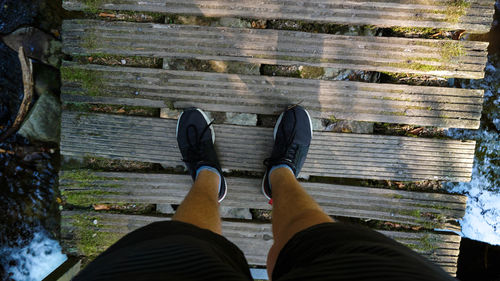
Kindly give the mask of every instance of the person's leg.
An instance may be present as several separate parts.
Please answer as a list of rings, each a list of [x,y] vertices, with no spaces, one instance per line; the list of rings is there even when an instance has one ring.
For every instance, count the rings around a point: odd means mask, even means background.
[[[287,168],[277,168],[270,173],[270,180],[272,188],[273,202],[272,225],[274,239],[274,243],[268,255],[267,266],[270,279],[276,262],[276,261],[281,250],[285,245],[295,234],[312,226],[323,223],[335,221],[328,216],[314,200],[303,188],[297,180],[291,170]]]
[[[295,234],[312,226],[319,224],[333,221],[305,191],[296,179],[305,161],[313,135],[311,119],[307,111],[302,107],[295,105],[286,109],[279,117],[274,130],[274,144],[270,159],[266,159],[264,163],[267,167],[262,184],[262,189],[265,196],[273,201],[273,211],[272,218],[274,243],[268,255],[267,265],[269,277],[271,278],[276,261],[281,250],[285,245]]]
[[[224,198],[227,192],[227,188],[214,145],[215,139],[215,133],[207,116],[202,110],[195,108],[189,108],[184,111],[179,118],[176,131],[178,145],[184,162],[194,181],[192,188],[179,207],[172,220],[185,222],[221,234],[221,223],[219,215],[218,205]]]
[[[219,234],[221,234],[221,223],[218,206],[219,181],[220,181],[219,175],[208,170],[202,170],[199,173],[190,191],[178,208],[175,215],[173,216],[173,220],[180,221],[192,224],[201,228],[207,229]]]

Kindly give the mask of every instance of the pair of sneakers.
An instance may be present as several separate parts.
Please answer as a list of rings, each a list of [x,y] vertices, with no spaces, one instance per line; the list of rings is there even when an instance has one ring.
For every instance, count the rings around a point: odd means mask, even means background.
[[[274,144],[271,156],[263,161],[266,168],[265,174],[262,183],[262,190],[265,196],[271,200],[272,196],[272,191],[269,176],[273,169],[281,167],[286,167],[290,169],[296,177],[297,177],[306,159],[313,133],[311,119],[307,111],[300,106],[296,105],[287,108],[278,118],[274,131]],[[224,199],[227,193],[227,184],[224,178],[214,145],[215,141],[215,133],[211,122],[207,116],[202,110],[195,108],[189,108],[184,111],[179,118],[176,131],[178,145],[185,163],[194,181],[199,172],[204,169],[210,170],[219,175],[220,181],[218,198],[220,202]]]

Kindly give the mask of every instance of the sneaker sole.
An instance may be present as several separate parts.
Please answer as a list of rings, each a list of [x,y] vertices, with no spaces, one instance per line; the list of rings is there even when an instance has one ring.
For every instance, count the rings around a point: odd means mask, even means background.
[[[285,112],[282,112],[279,117],[274,128],[273,135],[273,140],[277,139],[276,138],[277,131],[282,120],[282,118]],[[310,126],[311,132],[311,139],[313,135],[313,129],[312,120],[310,116],[310,115],[306,109],[304,109],[304,110],[307,115],[309,119]],[[262,192],[267,199],[270,200],[272,199],[265,193],[264,184],[265,178],[265,174],[262,181],[261,188]]]
[[[227,187],[227,183],[226,179],[224,179],[225,187],[225,191],[221,199],[218,200],[219,203],[221,203],[225,198],[227,194],[228,189]],[[220,176],[223,177],[223,175]]]
[[[197,111],[201,113],[205,120],[206,120],[207,124],[210,124],[211,121],[210,120],[206,114],[200,109],[196,108]],[[185,112],[182,112],[178,119],[177,125],[176,128],[176,139],[178,136],[178,130],[181,118],[184,113]],[[215,132],[213,128],[213,126],[208,127],[210,128],[212,137],[213,143],[215,143]]]

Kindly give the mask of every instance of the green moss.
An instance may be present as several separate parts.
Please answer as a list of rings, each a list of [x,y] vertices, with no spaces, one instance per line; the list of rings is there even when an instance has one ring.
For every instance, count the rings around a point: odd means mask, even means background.
[[[74,228],[74,240],[79,254],[83,255],[88,259],[85,261],[89,262],[94,259],[123,236],[121,233],[115,233],[99,232],[98,228],[103,226],[99,224],[99,217],[80,215],[73,215],[69,217]],[[97,224],[92,223],[96,220]]]
[[[423,27],[393,27],[392,30],[397,33],[410,34],[417,34],[425,36],[426,35],[434,34],[436,33],[436,29],[435,28]]]
[[[427,234],[418,239],[418,244],[407,244],[408,247],[416,251],[426,253],[431,253],[437,249],[438,248],[437,246],[438,242],[436,238],[432,238],[429,234]]]
[[[404,101],[409,102],[412,100],[408,98],[406,99],[401,98],[387,97],[381,97],[382,100],[386,100],[399,101]]]
[[[421,212],[418,210],[399,210],[398,214],[399,213],[403,215],[411,216],[417,218],[421,218]]]
[[[451,0],[446,2],[447,7],[445,11],[446,17],[446,21],[452,23],[457,23],[460,19],[460,18],[466,14],[466,10],[471,7],[471,3],[465,0]]]
[[[114,192],[98,190],[86,190],[84,191],[62,191],[61,193],[66,202],[67,203],[78,206],[90,206],[94,204],[103,203],[108,203],[104,202],[102,197],[108,195],[120,195],[120,192]]]
[[[392,67],[399,68],[404,68],[420,71],[426,72],[443,70],[447,69],[443,66],[437,66],[414,62],[410,60],[408,62],[404,63],[387,63],[387,65]]]
[[[409,109],[420,110],[425,110],[429,111],[432,110],[432,107],[428,106],[427,107],[423,106],[410,106],[406,107]]]
[[[392,194],[392,198],[398,199],[402,199],[405,197],[403,195],[397,194]]]
[[[80,83],[82,88],[86,90],[86,94],[92,96],[96,96],[101,95],[102,81],[100,77],[93,71],[79,68],[72,67],[62,66],[60,70],[61,72],[61,78],[63,81],[67,81],[71,82]]]
[[[83,43],[81,44],[83,48],[87,49],[92,50],[97,48],[97,43],[98,39],[96,35],[93,33],[89,33],[88,35],[83,38]]]
[[[107,177],[97,176],[96,174],[84,169],[77,170],[65,171],[60,175],[60,180],[64,180],[71,181],[73,186],[84,188],[93,187],[91,186],[96,186],[96,181],[114,181],[123,180],[123,178],[115,177]],[[107,184],[99,184],[99,187],[107,187],[114,188],[119,187],[122,185],[109,183]]]
[[[83,2],[85,5],[86,6],[84,10],[86,12],[93,13],[97,13],[101,7],[103,3],[103,0],[83,0]]]
[[[406,116],[406,113],[405,112],[401,112],[385,111],[380,111],[382,112],[378,112],[379,114],[390,115],[402,116]]]
[[[436,239],[431,238],[431,236],[427,234],[428,235],[425,235],[421,238],[419,239],[420,243],[420,249],[425,252],[429,252],[433,251],[437,249],[436,242],[437,242]]]
[[[442,43],[440,53],[443,61],[450,61],[452,58],[459,57],[466,55],[466,52],[463,46],[463,45],[458,42],[454,41],[446,41]]]
[[[339,121],[334,115],[332,115],[329,117],[329,121],[332,123],[335,123]]]
[[[325,73],[325,72],[324,68],[320,67],[302,66],[300,69],[300,74],[301,78],[309,79],[313,79],[322,77]]]

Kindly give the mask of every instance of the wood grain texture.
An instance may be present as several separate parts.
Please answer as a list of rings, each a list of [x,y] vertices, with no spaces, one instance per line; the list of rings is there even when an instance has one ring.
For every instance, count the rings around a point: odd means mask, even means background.
[[[87,5],[88,1],[80,0],[67,0],[62,4],[65,9],[76,11],[93,10],[115,10],[122,11],[155,12],[170,14],[183,14],[210,17],[237,17],[259,19],[287,19],[305,21],[354,25],[372,25],[386,27],[398,26],[407,27],[425,27],[445,29],[464,29],[472,32],[485,33],[490,30],[494,11],[494,1],[484,1],[478,0],[468,1],[461,5],[455,6],[448,1],[408,1],[404,0],[366,1],[352,0],[348,1],[332,0],[316,0],[312,1],[296,0],[266,0],[262,1],[242,0],[114,0],[104,0],[92,5]]]
[[[254,113],[271,115],[280,112],[286,105],[299,103],[307,108],[312,117],[343,119],[361,121],[411,124],[425,126],[452,127],[475,129],[479,128],[484,90],[475,90],[451,88],[365,83],[349,81],[330,81],[277,77],[201,72],[178,71],[130,67],[116,67],[96,65],[82,65],[65,61],[62,69],[62,73],[74,73],[62,76],[62,100],[68,102],[79,102],[158,107],[173,106],[177,108],[197,107],[212,111]],[[88,83],[89,78],[93,84]]]
[[[318,202],[329,215],[365,219],[369,219],[414,225],[432,229],[436,228],[456,231],[460,231],[460,227],[457,222],[465,213],[466,196],[457,195],[402,191],[385,189],[351,186],[318,183],[302,182],[303,186],[314,199]],[[61,172],[59,185],[63,195],[67,202],[82,207],[87,207],[93,204],[120,203],[173,204],[180,204],[192,185],[192,178],[187,175],[128,173],[115,173],[91,172],[83,170]],[[260,189],[262,179],[228,177],[226,181],[230,190],[226,198],[222,203],[223,207],[266,209],[271,209]],[[86,174],[85,178],[74,178],[75,174]],[[88,198],[87,203],[81,204],[82,198]],[[76,202],[71,200],[75,197],[81,198]],[[97,193],[89,195],[91,191],[97,191]]]
[[[366,179],[407,180],[434,180],[469,181],[473,164],[475,141],[463,141],[355,134],[344,134],[325,132],[315,132],[308,157],[301,173],[302,178],[309,175]],[[184,166],[177,146],[175,134],[176,120],[64,111],[62,116],[61,143],[61,154],[68,156],[95,156],[116,159],[161,163],[169,167]],[[228,170],[262,172],[264,168],[262,164],[263,160],[270,155],[273,142],[271,128],[263,128],[227,125],[215,125],[218,153],[223,168]]]
[[[62,242],[66,250],[73,254],[83,254],[78,245],[80,237],[95,233],[97,235],[112,234],[114,239],[110,239],[106,244],[99,245],[103,251],[122,236],[145,225],[155,222],[169,220],[169,218],[161,217],[142,216],[79,211],[62,211]],[[446,271],[453,275],[455,275],[461,238],[457,235],[428,232],[420,232],[412,233],[389,231],[381,231],[381,233],[411,248],[442,267]],[[229,240],[237,245],[244,253],[250,265],[265,266],[267,254],[273,242],[271,224],[223,221],[223,235]],[[98,244],[97,237],[95,243]]]
[[[292,65],[303,65],[372,71],[411,73],[463,78],[483,78],[486,60],[488,43],[482,42],[443,40],[415,39],[387,37],[346,36],[340,35],[318,34],[293,31],[174,25],[147,23],[113,22],[90,20],[68,20],[63,22],[63,51],[70,55],[84,55],[101,54],[129,56],[188,58],[206,60],[234,61],[267,64]]]

